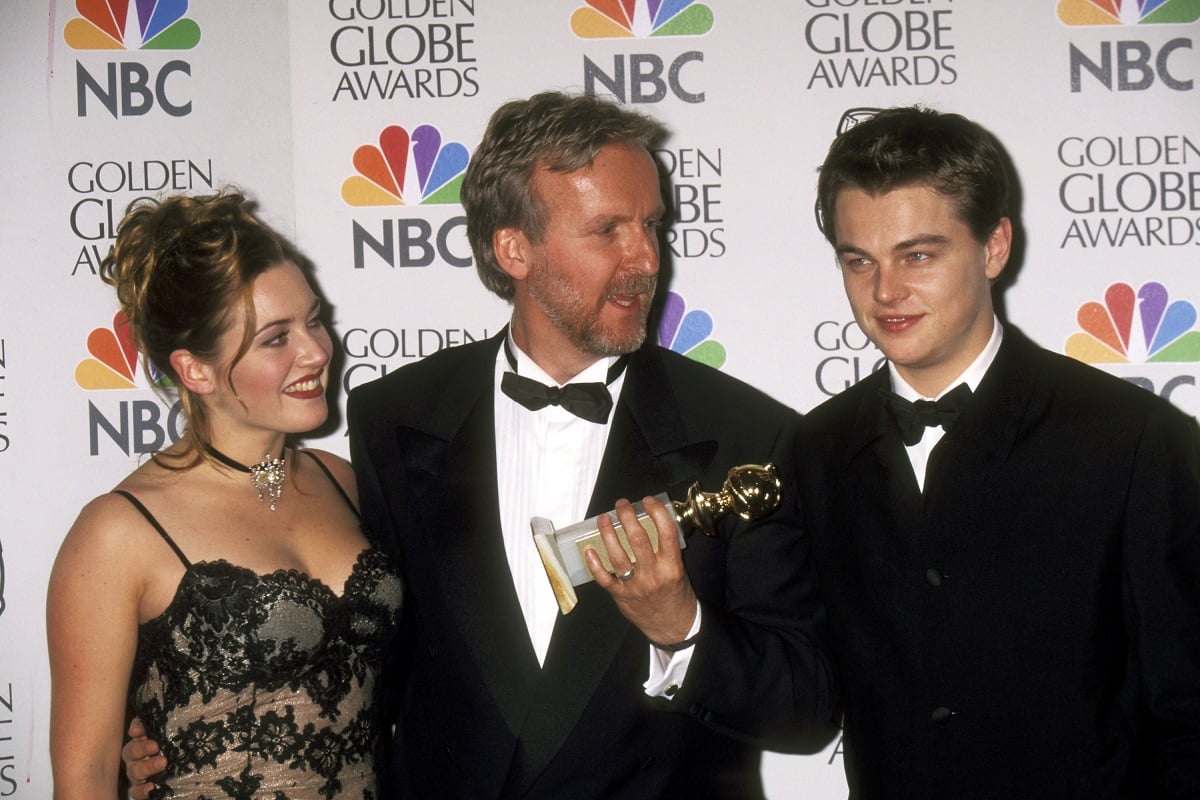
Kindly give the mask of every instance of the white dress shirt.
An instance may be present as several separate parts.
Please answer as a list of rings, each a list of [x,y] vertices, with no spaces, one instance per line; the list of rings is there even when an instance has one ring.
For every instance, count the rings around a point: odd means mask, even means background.
[[[613,412],[603,425],[587,421],[554,404],[532,412],[504,394],[500,388],[503,375],[510,368],[503,346],[498,353],[495,369],[495,424],[499,509],[506,555],[533,648],[540,664],[544,664],[559,608],[531,534],[530,520],[534,515],[550,519],[559,528],[585,519],[612,424]],[[648,694],[669,696],[681,682],[691,658],[691,648],[673,654],[651,646],[650,675],[645,687]],[[517,373],[550,386],[559,385],[514,343],[509,333],[508,345],[517,362]],[[573,378],[571,382],[604,382],[616,357],[603,357]],[[624,370],[609,386],[615,407],[626,379]],[[699,608],[690,636],[699,630]]]

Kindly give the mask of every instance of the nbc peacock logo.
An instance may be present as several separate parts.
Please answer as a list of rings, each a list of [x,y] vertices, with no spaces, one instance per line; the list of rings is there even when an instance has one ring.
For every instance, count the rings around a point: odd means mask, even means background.
[[[1111,285],[1105,293],[1103,302],[1091,301],[1084,303],[1076,314],[1081,330],[1068,337],[1065,350],[1067,355],[1088,363],[1141,363],[1200,362],[1200,331],[1194,329],[1197,319],[1197,307],[1185,300],[1171,299],[1166,288],[1161,283],[1147,282],[1135,291],[1129,283],[1119,282]]]
[[[1058,17],[1063,23],[1073,26],[1095,26],[1162,24],[1186,24],[1200,19],[1200,0],[1059,0],[1057,8]]]
[[[683,297],[675,292],[669,292],[666,296],[658,331],[658,341],[661,346],[699,362],[718,369],[725,363],[727,354],[724,345],[710,338],[714,328],[713,318],[705,311],[698,309],[689,310]]]
[[[86,390],[142,389],[147,381],[138,382],[138,355],[131,328],[123,312],[118,312],[114,317],[111,328],[100,327],[92,330],[87,337],[87,349],[90,355],[75,367],[75,378],[77,385]],[[162,389],[172,388],[173,384],[169,378],[150,364],[149,384]]]
[[[357,174],[349,177],[343,182],[341,193],[345,202],[352,206],[374,206],[458,203],[463,177],[469,161],[469,154],[465,146],[457,142],[443,143],[440,131],[434,126],[426,124],[417,127],[411,132],[398,125],[387,126],[378,136],[378,145],[366,144],[355,149],[352,161]]]
[[[64,28],[64,39],[67,45],[76,50],[186,50],[194,48],[200,40],[200,28],[194,20],[186,17],[188,0],[76,0],[76,9],[80,15],[69,20]]]
[[[576,36],[583,39],[660,37],[671,36],[698,36],[706,34],[713,28],[714,14],[708,5],[694,0],[587,0],[587,4],[578,8],[571,15],[570,26]]]

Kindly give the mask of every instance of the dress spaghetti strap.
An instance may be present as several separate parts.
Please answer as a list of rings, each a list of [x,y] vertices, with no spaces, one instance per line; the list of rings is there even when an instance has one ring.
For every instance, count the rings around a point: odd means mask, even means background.
[[[154,528],[175,553],[186,568],[190,569],[192,565],[180,549],[156,519],[138,499],[127,491],[117,489],[112,492],[127,499],[145,518]]]
[[[341,496],[349,508],[354,514],[356,518],[360,517],[358,510],[355,506],[351,499],[329,469],[315,454],[308,450],[301,450],[300,453],[308,456],[325,474]]]

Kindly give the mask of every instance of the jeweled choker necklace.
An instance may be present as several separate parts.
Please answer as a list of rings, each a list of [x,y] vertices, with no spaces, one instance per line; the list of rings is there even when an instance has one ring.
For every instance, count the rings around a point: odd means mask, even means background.
[[[280,457],[272,457],[268,452],[259,463],[249,466],[243,464],[231,458],[210,445],[205,445],[207,453],[223,464],[234,469],[251,475],[252,484],[258,494],[260,502],[269,499],[270,510],[275,511],[277,502],[281,496],[286,474],[284,455],[285,451],[281,451]]]

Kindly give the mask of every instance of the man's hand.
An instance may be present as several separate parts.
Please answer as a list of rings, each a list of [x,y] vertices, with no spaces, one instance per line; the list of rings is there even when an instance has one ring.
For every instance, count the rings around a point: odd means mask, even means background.
[[[615,575],[604,569],[596,552],[589,548],[585,554],[588,569],[598,584],[612,595],[621,613],[645,634],[651,643],[666,644],[679,642],[686,637],[695,619],[697,600],[683,563],[676,526],[670,513],[664,505],[653,497],[646,497],[642,503],[658,530],[658,553],[654,550],[631,504],[625,499],[617,501],[615,510],[636,560],[632,562],[619,542],[610,515],[600,515],[598,526]]]
[[[124,763],[126,775],[130,783],[129,796],[132,800],[148,800],[151,792],[156,785],[148,779],[166,768],[167,764],[166,758],[160,754],[158,744],[146,737],[146,732],[140,719],[134,717],[130,723],[128,733],[131,738],[122,749],[122,759]]]

